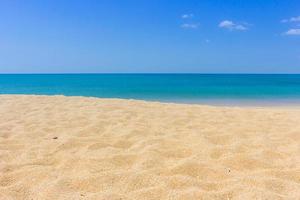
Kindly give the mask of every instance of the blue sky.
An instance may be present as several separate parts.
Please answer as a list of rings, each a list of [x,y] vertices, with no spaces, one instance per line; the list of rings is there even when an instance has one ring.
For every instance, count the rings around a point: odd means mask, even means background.
[[[110,73],[121,72],[153,73],[158,72],[185,73],[300,73],[300,0],[257,0],[253,1],[239,0],[117,0],[25,0],[0,0],[0,73],[87,73],[100,72]]]

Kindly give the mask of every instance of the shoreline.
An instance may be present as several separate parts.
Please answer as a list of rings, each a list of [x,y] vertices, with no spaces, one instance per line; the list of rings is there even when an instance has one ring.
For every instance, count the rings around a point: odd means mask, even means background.
[[[213,99],[191,100],[159,100],[143,99],[127,98],[107,97],[87,96],[73,95],[55,94],[51,95],[43,94],[0,94],[0,96],[13,96],[20,97],[24,96],[24,97],[28,96],[37,97],[56,97],[79,98],[83,98],[99,100],[111,100],[130,101],[134,101],[148,103],[174,104],[185,105],[189,106],[193,105],[200,106],[225,107],[234,108],[234,107],[241,108],[289,108],[293,107],[300,108],[300,100],[290,99],[232,99]]]

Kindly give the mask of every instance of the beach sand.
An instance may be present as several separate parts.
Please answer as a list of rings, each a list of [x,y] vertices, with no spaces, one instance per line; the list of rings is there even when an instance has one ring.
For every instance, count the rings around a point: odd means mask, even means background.
[[[281,108],[216,107],[212,106],[173,104],[130,100],[51,96],[0,95],[0,199],[50,200],[59,199],[98,199],[102,200],[151,199],[155,200],[164,199],[176,200],[183,199],[271,199],[300,199],[300,108],[293,107]]]

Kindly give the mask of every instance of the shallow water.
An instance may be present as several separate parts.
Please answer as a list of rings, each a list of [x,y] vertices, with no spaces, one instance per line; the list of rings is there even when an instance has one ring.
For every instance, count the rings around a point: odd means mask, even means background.
[[[136,99],[149,100],[168,102],[191,103],[226,104],[300,104],[300,75],[274,74],[270,75],[262,74],[2,74],[0,77],[0,94],[32,94],[55,95],[78,96],[86,96],[112,98]]]

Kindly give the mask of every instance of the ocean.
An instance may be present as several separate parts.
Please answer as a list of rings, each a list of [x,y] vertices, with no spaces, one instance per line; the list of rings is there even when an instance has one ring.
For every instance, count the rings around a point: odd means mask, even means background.
[[[49,95],[84,96],[93,97],[135,99],[167,102],[192,103],[223,104],[241,104],[245,103],[256,104],[263,104],[268,103],[282,104],[291,103],[300,104],[300,74],[0,74],[0,94],[26,94]]]

